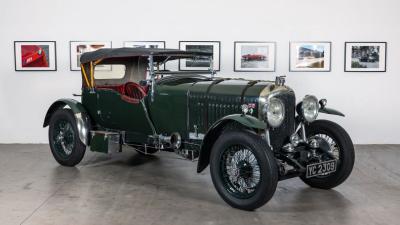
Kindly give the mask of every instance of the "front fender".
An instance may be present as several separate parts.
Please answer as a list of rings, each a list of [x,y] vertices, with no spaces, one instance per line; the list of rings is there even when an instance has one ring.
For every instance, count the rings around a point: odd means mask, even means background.
[[[324,108],[320,108],[319,111],[321,113],[336,115],[340,116],[345,117],[345,115],[339,111],[331,108],[323,107]]]
[[[86,110],[83,105],[79,102],[73,99],[59,99],[51,105],[47,112],[44,120],[43,127],[44,127],[48,126],[51,118],[55,111],[66,106],[68,106],[72,111],[75,117],[77,127],[80,140],[83,143],[87,146],[89,143],[90,120],[90,119]]]
[[[222,118],[213,124],[210,129],[211,129],[219,124],[223,121],[234,121],[239,123],[246,127],[252,128],[255,129],[266,129],[267,125],[264,121],[262,121],[255,117],[249,115],[237,114],[231,114],[233,115],[229,115]]]
[[[266,123],[253,116],[240,114],[233,114],[224,117],[214,123],[209,129],[204,137],[200,152],[197,168],[197,172],[199,173],[202,171],[208,166],[210,158],[211,149],[214,143],[222,132],[225,125],[231,122],[236,122],[240,124],[245,127],[253,129],[262,129],[262,130],[266,129],[267,125]]]

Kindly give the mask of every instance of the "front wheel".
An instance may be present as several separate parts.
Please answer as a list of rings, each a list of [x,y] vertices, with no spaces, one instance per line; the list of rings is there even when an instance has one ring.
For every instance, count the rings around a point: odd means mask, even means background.
[[[253,210],[260,207],[270,200],[276,189],[278,178],[278,171],[275,159],[270,149],[264,140],[260,137],[246,130],[234,130],[225,132],[218,138],[212,148],[210,159],[210,170],[213,183],[217,191],[224,201],[233,207],[245,210]]]
[[[352,141],[350,137],[347,133],[342,127],[335,123],[327,120],[318,120],[306,126],[306,132],[308,137],[315,136],[319,137],[325,140],[330,146],[330,151],[337,161],[337,167],[336,171],[330,174],[324,176],[320,176],[309,178],[302,176],[301,178],[304,182],[310,186],[315,188],[326,189],[330,189],[335,187],[339,185],[345,181],[351,173],[352,171],[355,159],[354,147]]]
[[[58,163],[64,166],[74,166],[80,162],[85,154],[86,146],[80,141],[77,127],[75,117],[70,109],[58,109],[52,116],[50,120],[49,127],[49,140],[51,151],[54,157]]]

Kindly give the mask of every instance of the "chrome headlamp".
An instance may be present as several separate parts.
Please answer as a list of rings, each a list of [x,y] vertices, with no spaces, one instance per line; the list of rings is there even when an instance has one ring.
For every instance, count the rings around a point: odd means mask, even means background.
[[[285,117],[285,109],[284,105],[282,101],[276,98],[272,97],[273,98],[268,99],[266,103],[263,108],[263,112],[264,118],[268,123],[270,126],[274,128],[279,127],[282,123]]]
[[[319,104],[318,100],[315,96],[311,95],[306,95],[303,100],[302,103],[301,108],[301,112],[304,119],[308,122],[313,122],[317,118],[319,110]]]

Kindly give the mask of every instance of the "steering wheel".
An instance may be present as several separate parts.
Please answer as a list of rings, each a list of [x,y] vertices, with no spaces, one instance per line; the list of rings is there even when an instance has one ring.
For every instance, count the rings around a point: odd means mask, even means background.
[[[131,98],[137,99],[140,100],[145,96],[146,96],[146,93],[140,85],[136,83],[132,82],[128,82],[124,85],[125,95]]]

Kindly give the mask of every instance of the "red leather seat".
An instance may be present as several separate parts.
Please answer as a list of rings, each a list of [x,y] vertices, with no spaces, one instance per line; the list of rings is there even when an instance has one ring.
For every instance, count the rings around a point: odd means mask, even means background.
[[[146,96],[146,93],[142,86],[139,85],[139,84],[131,82],[129,82],[124,85],[125,96],[124,94],[122,97],[122,99],[131,103],[139,103],[140,100]]]
[[[127,102],[135,104],[138,104],[142,98],[146,96],[148,91],[149,87],[148,85],[144,87],[136,83],[132,82],[127,82],[126,84],[118,85],[108,85],[98,86],[95,88],[106,90],[112,90],[116,91],[121,94],[121,99]]]

